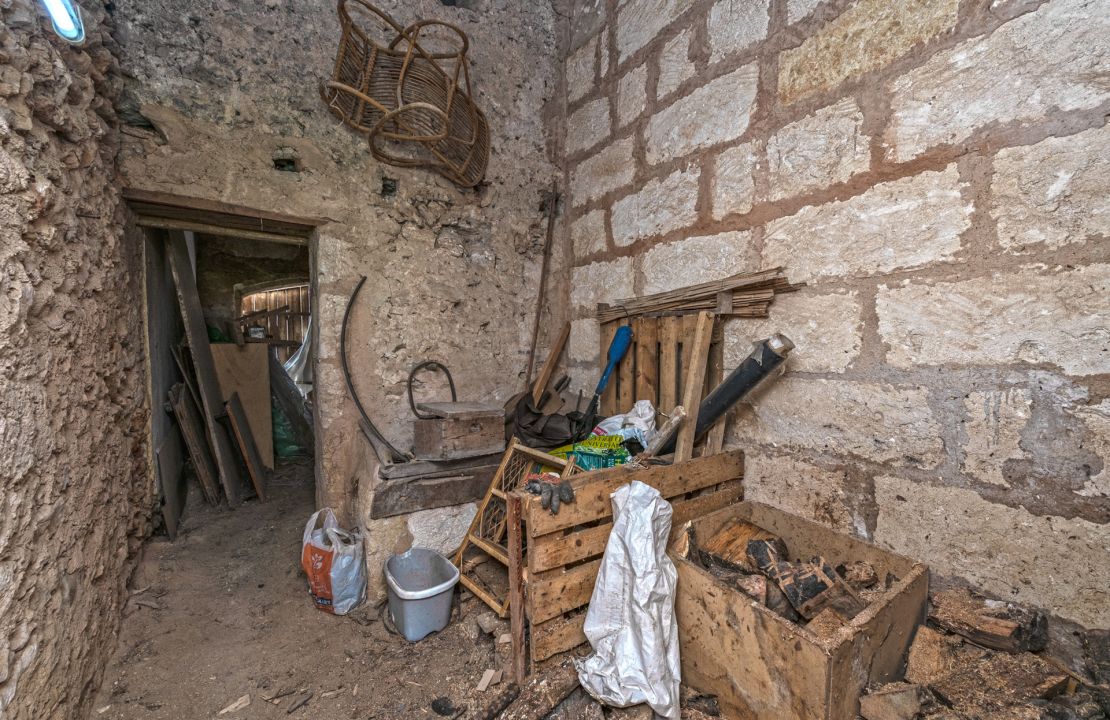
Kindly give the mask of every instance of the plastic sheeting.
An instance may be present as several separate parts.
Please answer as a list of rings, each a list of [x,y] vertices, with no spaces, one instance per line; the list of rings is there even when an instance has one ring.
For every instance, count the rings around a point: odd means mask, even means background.
[[[313,373],[311,334],[312,330],[312,318],[310,317],[305,329],[304,337],[298,350],[282,365],[296,385],[302,396],[307,397],[312,388],[314,380]]]
[[[673,510],[656,489],[636,480],[616,490],[612,497],[615,522],[601,564],[583,629],[595,653],[576,664],[581,685],[597,700],[610,706],[625,707],[647,702],[656,713],[667,718],[680,718],[680,663],[678,630],[674,612],[677,572],[666,551]]]

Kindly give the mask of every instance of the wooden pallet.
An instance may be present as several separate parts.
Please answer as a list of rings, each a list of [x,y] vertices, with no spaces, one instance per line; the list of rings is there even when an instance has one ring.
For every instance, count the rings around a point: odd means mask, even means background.
[[[540,506],[539,498],[519,492],[512,498],[520,503],[520,522],[510,525],[509,547],[526,547],[526,555],[511,557],[508,570],[510,589],[519,584],[523,591],[523,613],[513,613],[514,658],[526,658],[524,623],[531,624],[530,656],[533,663],[574,648],[586,641],[582,628],[600,564],[612,527],[611,493],[634,479],[656,488],[673,506],[672,530],[679,528],[687,521],[728,506],[742,499],[743,452],[735,450],[675,464],[635,469],[620,467],[578,475],[573,478],[577,501],[564,507],[554,516]]]
[[[692,363],[693,346],[700,314],[665,316],[638,316],[601,324],[601,358],[605,357],[616,330],[623,324],[631,325],[634,337],[632,346],[617,367],[601,399],[601,415],[607,416],[628,411],[637,400],[649,399],[659,411],[666,413],[684,400],[686,380]],[[719,321],[714,326],[709,351],[710,358],[722,354],[722,334]],[[702,389],[701,398],[711,389],[711,385]],[[705,385],[712,383],[713,377],[711,372]]]
[[[506,533],[506,500],[510,492],[523,488],[525,476],[544,467],[559,472],[563,478],[569,477],[575,470],[574,463],[525,446],[515,439],[505,453],[463,541],[455,556],[454,563],[460,570],[460,582],[504,618],[508,616],[510,602],[508,581],[506,571],[509,565],[509,550],[505,543]]]

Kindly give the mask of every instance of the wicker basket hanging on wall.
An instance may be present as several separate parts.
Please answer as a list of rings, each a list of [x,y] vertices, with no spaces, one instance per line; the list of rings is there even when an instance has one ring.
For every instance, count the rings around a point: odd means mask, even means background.
[[[458,27],[438,21],[422,20],[402,28],[389,15],[364,0],[338,0],[341,35],[332,79],[321,84],[321,95],[331,110],[347,125],[368,136],[371,152],[379,161],[397,166],[432,169],[462,187],[473,187],[483,179],[489,159],[489,130],[485,116],[472,100],[467,60],[468,38]],[[376,25],[392,38],[387,46],[377,41],[365,28]]]

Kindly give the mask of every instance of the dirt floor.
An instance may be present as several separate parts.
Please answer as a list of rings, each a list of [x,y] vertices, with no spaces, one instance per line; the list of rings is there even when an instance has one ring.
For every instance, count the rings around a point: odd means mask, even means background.
[[[483,632],[476,621],[486,608],[472,598],[460,603],[461,617],[441,632],[413,645],[386,629],[376,608],[361,609],[348,617],[333,617],[312,607],[299,562],[303,526],[313,509],[312,464],[306,460],[280,466],[271,484],[271,498],[267,503],[248,502],[236,511],[208,507],[193,491],[178,540],[153,539],[147,546],[131,587],[133,593],[118,644],[90,718],[98,720],[213,718],[229,719],[308,717],[351,719],[440,717],[430,708],[435,699],[446,696],[456,708],[476,708],[483,700],[474,690],[486,668],[501,668],[507,658],[507,645],[498,652],[496,636]],[[218,713],[245,695],[251,703],[239,711]],[[310,694],[309,701],[289,715],[287,709]]]
[[[110,664],[89,720],[150,720],[308,718],[367,720],[473,717],[502,688],[496,685],[481,693],[475,689],[486,669],[509,669],[508,626],[469,593],[461,593],[450,626],[418,643],[407,643],[383,622],[384,607],[364,607],[345,617],[332,616],[313,608],[299,563],[303,528],[315,505],[310,460],[281,463],[269,485],[270,498],[266,503],[248,502],[235,511],[210,507],[192,490],[177,541],[151,539],[136,572],[116,654]],[[604,709],[579,689],[549,717],[553,720],[651,719],[647,706],[619,711]],[[687,720],[705,720],[696,698],[685,698],[682,717]],[[239,709],[220,712],[239,703]]]

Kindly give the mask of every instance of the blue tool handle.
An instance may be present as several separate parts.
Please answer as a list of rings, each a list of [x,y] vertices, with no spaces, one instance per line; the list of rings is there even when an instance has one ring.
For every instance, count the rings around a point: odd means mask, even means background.
[[[595,391],[595,395],[600,395],[606,387],[613,370],[627,353],[631,345],[633,337],[632,327],[625,325],[618,328],[609,347],[607,357],[608,363]]]

